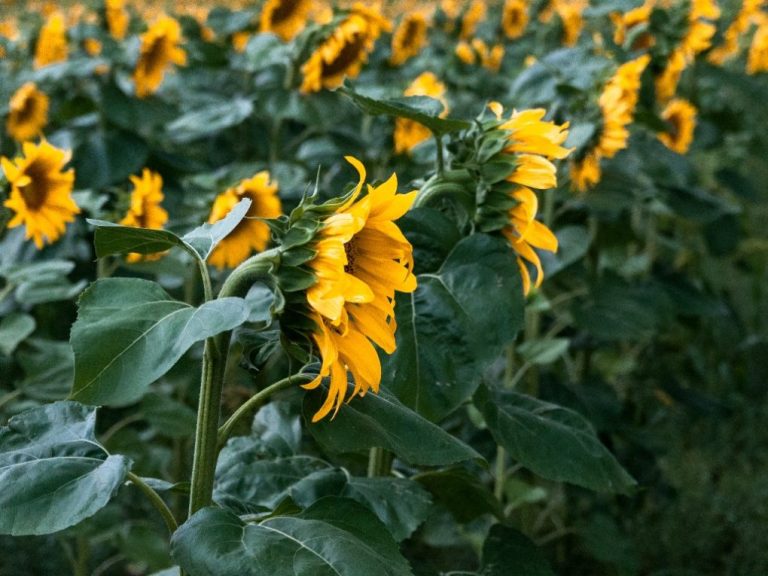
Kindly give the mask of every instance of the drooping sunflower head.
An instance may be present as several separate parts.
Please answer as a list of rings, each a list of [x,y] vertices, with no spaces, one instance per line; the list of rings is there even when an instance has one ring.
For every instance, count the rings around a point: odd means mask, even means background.
[[[324,88],[329,89],[336,88],[342,84],[345,77],[355,78],[360,72],[382,31],[388,31],[392,28],[390,22],[375,9],[369,8],[358,2],[353,5],[346,15],[331,31],[329,36],[325,38],[301,67],[303,79],[300,89],[302,93],[316,92]]]
[[[125,7],[125,0],[104,0],[104,18],[108,30],[110,34],[115,40],[120,41],[124,39],[126,35],[130,21],[130,16]]]
[[[687,64],[685,53],[680,48],[676,48],[670,55],[662,72],[655,78],[655,87],[657,100],[662,103],[669,101],[676,93],[680,78]]]
[[[673,99],[666,106],[662,112],[661,117],[667,124],[669,128],[666,132],[659,133],[658,136],[662,143],[670,149],[680,154],[684,154],[688,151],[693,140],[693,136],[696,124],[696,117],[697,111],[695,106],[686,100],[682,99]]]
[[[264,4],[260,17],[260,32],[272,32],[283,40],[288,41],[300,33],[306,25],[309,14],[312,8],[312,0],[269,0]]]
[[[421,12],[413,12],[405,14],[392,37],[390,64],[397,66],[402,64],[414,56],[418,55],[427,43],[427,35],[428,21],[426,15]]]
[[[181,28],[178,21],[168,16],[160,16],[141,37],[140,53],[133,76],[138,97],[143,98],[155,92],[162,82],[167,67],[171,64],[182,65],[186,64],[186,52],[180,47],[181,39]]]
[[[81,211],[71,196],[74,180],[74,170],[63,171],[71,156],[70,152],[58,149],[43,139],[39,144],[23,142],[23,156],[10,160],[5,157],[0,157],[0,163],[11,188],[9,197],[3,204],[15,214],[7,226],[11,228],[22,225],[26,227],[25,237],[33,240],[39,250],[44,244],[55,242],[65,231],[66,223],[74,221],[74,216]]]
[[[58,62],[65,61],[68,56],[68,46],[66,32],[66,25],[64,17],[60,12],[57,11],[49,15],[40,30],[35,49],[34,68],[40,68]]]
[[[271,181],[269,172],[261,171],[250,178],[243,180],[236,186],[228,188],[215,198],[208,221],[210,223],[216,222],[224,218],[237,203],[244,198],[251,199],[251,205],[245,217],[231,233],[215,248],[208,261],[217,268],[234,267],[244,261],[255,251],[260,252],[266,249],[270,236],[270,229],[263,219],[271,219],[279,217],[282,212],[277,183]]]
[[[10,108],[6,126],[8,134],[17,141],[24,141],[29,140],[40,134],[48,119],[49,100],[45,94],[39,91],[33,82],[27,82],[18,89],[10,99],[9,108]]]
[[[280,324],[290,340],[298,341],[297,332],[310,332],[306,341],[320,361],[320,369],[316,378],[304,387],[315,390],[326,377],[329,382],[328,396],[314,417],[315,421],[338,411],[345,399],[364,394],[369,390],[378,391],[381,375],[381,366],[374,344],[389,354],[395,350],[395,292],[412,292],[416,287],[413,265],[412,247],[395,222],[411,207],[417,193],[397,194],[397,179],[394,174],[382,184],[364,186],[366,174],[363,165],[353,157],[346,157],[359,173],[359,183],[343,198],[316,205],[311,201],[303,202],[290,216],[280,244],[283,251],[281,271],[293,264],[293,271],[286,274],[290,279],[282,288],[286,295],[286,317]],[[308,280],[291,288],[300,271]],[[350,374],[355,383],[352,393],[348,395],[348,379]]]
[[[431,134],[429,129],[413,120],[398,117],[395,121],[394,140],[395,153],[409,153],[419,144],[430,138]],[[448,102],[445,98],[445,85],[431,72],[423,72],[404,90],[404,96],[427,96],[439,100],[443,107],[440,117],[445,117],[449,112]]]
[[[528,4],[527,0],[506,0],[503,7],[501,25],[505,35],[510,39],[515,39],[521,37],[524,33],[529,23]]]
[[[155,229],[162,229],[168,220],[168,213],[161,205],[164,195],[162,190],[163,182],[161,175],[144,167],[141,176],[131,175],[130,180],[133,186],[130,198],[130,206],[125,216],[120,220],[119,225]],[[135,253],[129,253],[126,257],[126,262],[134,262],[158,259],[162,254],[142,255]]]

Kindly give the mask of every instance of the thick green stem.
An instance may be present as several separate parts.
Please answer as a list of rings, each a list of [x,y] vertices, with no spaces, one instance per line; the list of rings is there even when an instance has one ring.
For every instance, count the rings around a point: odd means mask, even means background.
[[[173,534],[178,527],[177,521],[169,508],[156,491],[147,484],[138,476],[132,472],[128,472],[128,479],[141,490],[161,515],[170,533]]]
[[[504,487],[506,480],[506,453],[504,448],[500,444],[497,448],[494,481],[494,494],[498,501],[503,503]]]
[[[369,456],[368,470],[367,473],[368,477],[388,476],[390,474],[393,457],[392,453],[380,447],[375,447],[370,449]]]
[[[297,374],[285,378],[274,383],[259,392],[253,396],[238,408],[232,415],[218,430],[218,444],[220,449],[226,442],[237,423],[263,405],[271,396],[280,391],[299,385],[310,382],[314,377],[304,374]]]
[[[444,157],[442,136],[434,132],[435,141],[436,139],[437,161],[437,171],[438,175],[442,175],[444,171]]]
[[[189,509],[190,516],[198,510],[211,504],[216,464],[218,453],[218,432],[221,398],[224,382],[231,332],[224,332],[206,340],[204,351],[192,470]],[[269,273],[279,260],[280,255],[279,250],[274,249],[253,256],[237,267],[227,279],[219,294],[219,298],[245,296],[252,285],[257,281],[269,277]]]

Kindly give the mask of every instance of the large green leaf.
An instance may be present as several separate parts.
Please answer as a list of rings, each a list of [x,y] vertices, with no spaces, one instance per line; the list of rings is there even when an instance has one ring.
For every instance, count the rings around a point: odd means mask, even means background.
[[[408,538],[427,517],[432,505],[432,500],[429,493],[416,482],[405,478],[381,477],[372,478],[350,477],[346,486],[341,495],[358,501],[370,508],[387,527],[394,538],[398,541]]]
[[[269,518],[258,524],[246,524],[235,515],[223,509],[204,508],[191,517],[174,535],[172,541],[172,556],[192,576],[214,575],[219,576],[359,576],[409,576],[413,573],[385,528],[371,512],[356,502],[346,499],[329,497],[321,500],[306,510],[294,516],[281,516]]]
[[[94,434],[95,409],[72,402],[63,401],[26,411],[11,419],[6,427],[0,428],[0,513],[0,533],[15,535],[46,534],[62,530],[91,516],[104,507],[124,481],[130,466],[129,460],[122,456],[110,455],[96,442]]]
[[[505,448],[513,459],[544,478],[571,483],[601,492],[629,493],[636,483],[601,442],[589,422],[574,411],[529,396],[506,390],[490,390],[483,385],[475,396],[475,401],[496,441]]]
[[[440,502],[460,523],[466,523],[484,514],[491,514],[503,519],[503,512],[500,502],[488,488],[482,484],[478,478],[461,467],[448,468],[450,469],[429,471],[419,474],[416,478],[421,484],[435,496],[436,501]]]
[[[357,106],[366,113],[373,115],[385,114],[390,116],[407,118],[415,121],[425,126],[434,132],[440,134],[462,130],[470,127],[472,123],[465,120],[438,117],[444,108],[438,100],[425,96],[419,96],[385,99],[377,99],[362,95],[345,86],[341,92],[352,99]]]
[[[70,343],[35,338],[31,338],[22,343],[16,353],[16,358],[24,373],[24,378],[18,387],[23,390],[25,396],[41,401],[50,401],[61,400],[67,397],[72,383],[74,371],[74,359]]]
[[[123,405],[139,399],[150,384],[168,371],[193,344],[224,331],[231,330],[247,320],[249,309],[245,301],[239,298],[224,298],[205,303],[197,308],[172,299],[159,285],[146,280],[131,278],[115,278],[96,281],[86,290],[79,301],[78,319],[73,326],[70,337],[75,356],[75,376],[71,399],[94,404]]]
[[[404,460],[412,464],[429,465],[443,465],[481,457],[475,450],[402,404],[388,391],[382,390],[377,394],[370,393],[362,398],[356,398],[341,408],[333,420],[324,419],[307,427],[313,436],[326,448],[334,452],[354,452],[376,447],[388,449]],[[322,402],[321,393],[306,393],[304,408],[308,416],[315,413]]]
[[[418,288],[413,294],[399,294],[397,301],[397,350],[383,362],[384,385],[395,392],[402,402],[430,420],[440,420],[468,399],[475,391],[485,370],[514,339],[523,320],[524,303],[520,277],[514,254],[505,240],[482,234],[476,234],[459,241],[436,273],[418,275]]]
[[[249,98],[237,97],[223,101],[210,104],[202,108],[188,112],[167,125],[166,132],[169,138],[175,143],[187,143],[201,138],[213,136],[225,129],[239,124],[251,115],[254,108],[253,103]]]
[[[27,314],[21,313],[13,313],[1,319],[0,320],[0,354],[11,355],[16,347],[34,331],[36,323],[33,317]]]
[[[550,568],[541,551],[525,536],[513,528],[501,524],[493,525],[483,547],[481,568],[477,576],[507,576],[511,574],[515,576],[554,576],[554,572]]]

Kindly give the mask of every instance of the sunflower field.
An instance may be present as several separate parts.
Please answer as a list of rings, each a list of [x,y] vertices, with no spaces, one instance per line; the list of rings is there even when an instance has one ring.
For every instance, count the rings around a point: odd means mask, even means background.
[[[0,2],[0,576],[763,576],[768,574],[768,116],[768,0],[398,0],[383,2],[291,0]]]

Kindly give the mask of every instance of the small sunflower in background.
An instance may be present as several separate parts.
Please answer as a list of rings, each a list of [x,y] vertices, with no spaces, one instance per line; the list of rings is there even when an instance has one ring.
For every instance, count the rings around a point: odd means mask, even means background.
[[[360,198],[366,176],[365,168],[356,158],[346,157],[358,172],[360,180],[348,199],[324,220],[312,248],[317,255],[307,264],[317,279],[306,295],[311,317],[317,327],[312,336],[321,358],[320,371],[316,379],[304,386],[307,390],[317,388],[326,375],[331,380],[327,398],[311,420],[318,421],[333,411],[334,415],[345,400],[347,389],[347,374],[352,373],[355,385],[352,395],[364,396],[370,389],[378,393],[381,376],[381,364],[373,343],[389,354],[395,350],[395,292],[414,292],[417,283],[413,271],[412,247],[395,222],[409,210],[417,193],[397,194],[397,179],[395,174],[378,186],[368,185],[366,195]]]
[[[462,17],[460,33],[459,35],[460,39],[466,40],[474,36],[478,25],[485,19],[487,13],[486,2],[483,0],[473,0],[467,8]]]
[[[419,54],[427,43],[427,33],[428,21],[426,15],[421,12],[414,12],[405,15],[392,36],[391,51],[389,63],[394,66],[399,66],[411,58]]]
[[[417,122],[408,118],[396,117],[395,122],[395,127],[393,136],[395,153],[410,153],[417,145],[431,137],[431,132],[428,128]],[[446,87],[433,72],[423,72],[404,90],[404,96],[427,96],[439,100],[443,107],[440,117],[445,117],[449,112],[448,102],[445,98]]]
[[[21,225],[25,225],[25,238],[32,239],[38,249],[59,239],[66,229],[66,224],[74,221],[75,215],[81,212],[71,195],[74,183],[74,170],[62,170],[71,158],[71,152],[58,149],[43,139],[39,144],[25,142],[22,147],[23,155],[11,161],[5,157],[0,157],[0,163],[11,188],[9,197],[3,204],[15,214],[7,226],[13,228]]]
[[[282,213],[281,201],[278,195],[278,185],[270,180],[270,172],[262,171],[250,178],[242,181],[236,186],[227,189],[214,200],[208,222],[213,223],[224,218],[241,199],[248,198],[252,203],[246,216],[230,234],[219,243],[207,260],[216,268],[234,267],[244,261],[255,251],[260,252],[266,249],[270,236],[269,226],[261,218],[271,219],[279,217]]]
[[[58,11],[51,14],[43,25],[40,30],[35,49],[35,53],[33,65],[35,69],[41,68],[50,64],[67,60],[68,56],[68,46],[66,34],[66,27],[63,15]]]
[[[170,64],[182,65],[186,64],[186,52],[180,47],[181,39],[181,27],[176,20],[168,16],[160,16],[141,37],[140,53],[133,76],[135,84],[137,97],[143,98],[155,92],[163,81],[165,72]]]
[[[32,139],[41,133],[48,120],[49,99],[43,92],[39,91],[33,82],[27,82],[18,89],[12,96],[9,103],[9,113],[6,126],[8,134],[17,141],[24,141]]]
[[[768,15],[761,14],[758,27],[753,36],[748,53],[747,66],[746,70],[748,74],[753,74],[768,71]]]
[[[104,14],[107,28],[111,36],[116,40],[120,41],[124,39],[126,35],[130,21],[130,17],[126,9],[124,0],[105,0],[104,5]]]
[[[133,190],[130,197],[130,205],[127,213],[119,223],[124,226],[138,227],[150,229],[162,229],[168,220],[168,212],[160,205],[165,196],[162,191],[163,181],[160,175],[144,167],[141,176],[131,175],[130,180],[133,185]],[[126,261],[131,263],[146,260],[151,260],[160,258],[162,254],[150,255],[143,255],[136,253],[129,253],[126,257]]]
[[[510,39],[517,39],[523,35],[529,23],[528,5],[527,0],[506,0],[503,6],[501,23],[502,29],[506,37]]]
[[[680,154],[684,154],[688,151],[693,140],[693,136],[696,124],[697,108],[685,99],[673,99],[666,106],[661,114],[662,119],[668,124],[670,130],[658,134],[659,140],[670,149]]]
[[[360,72],[382,31],[388,31],[392,28],[390,22],[376,10],[358,2],[353,5],[348,14],[331,33],[315,50],[301,68],[303,76],[300,92],[305,93],[316,92],[324,88],[329,89],[338,88],[346,77],[356,78]]]
[[[262,9],[260,17],[260,32],[272,32],[284,41],[289,41],[302,31],[306,25],[312,6],[312,0],[267,0]]]

